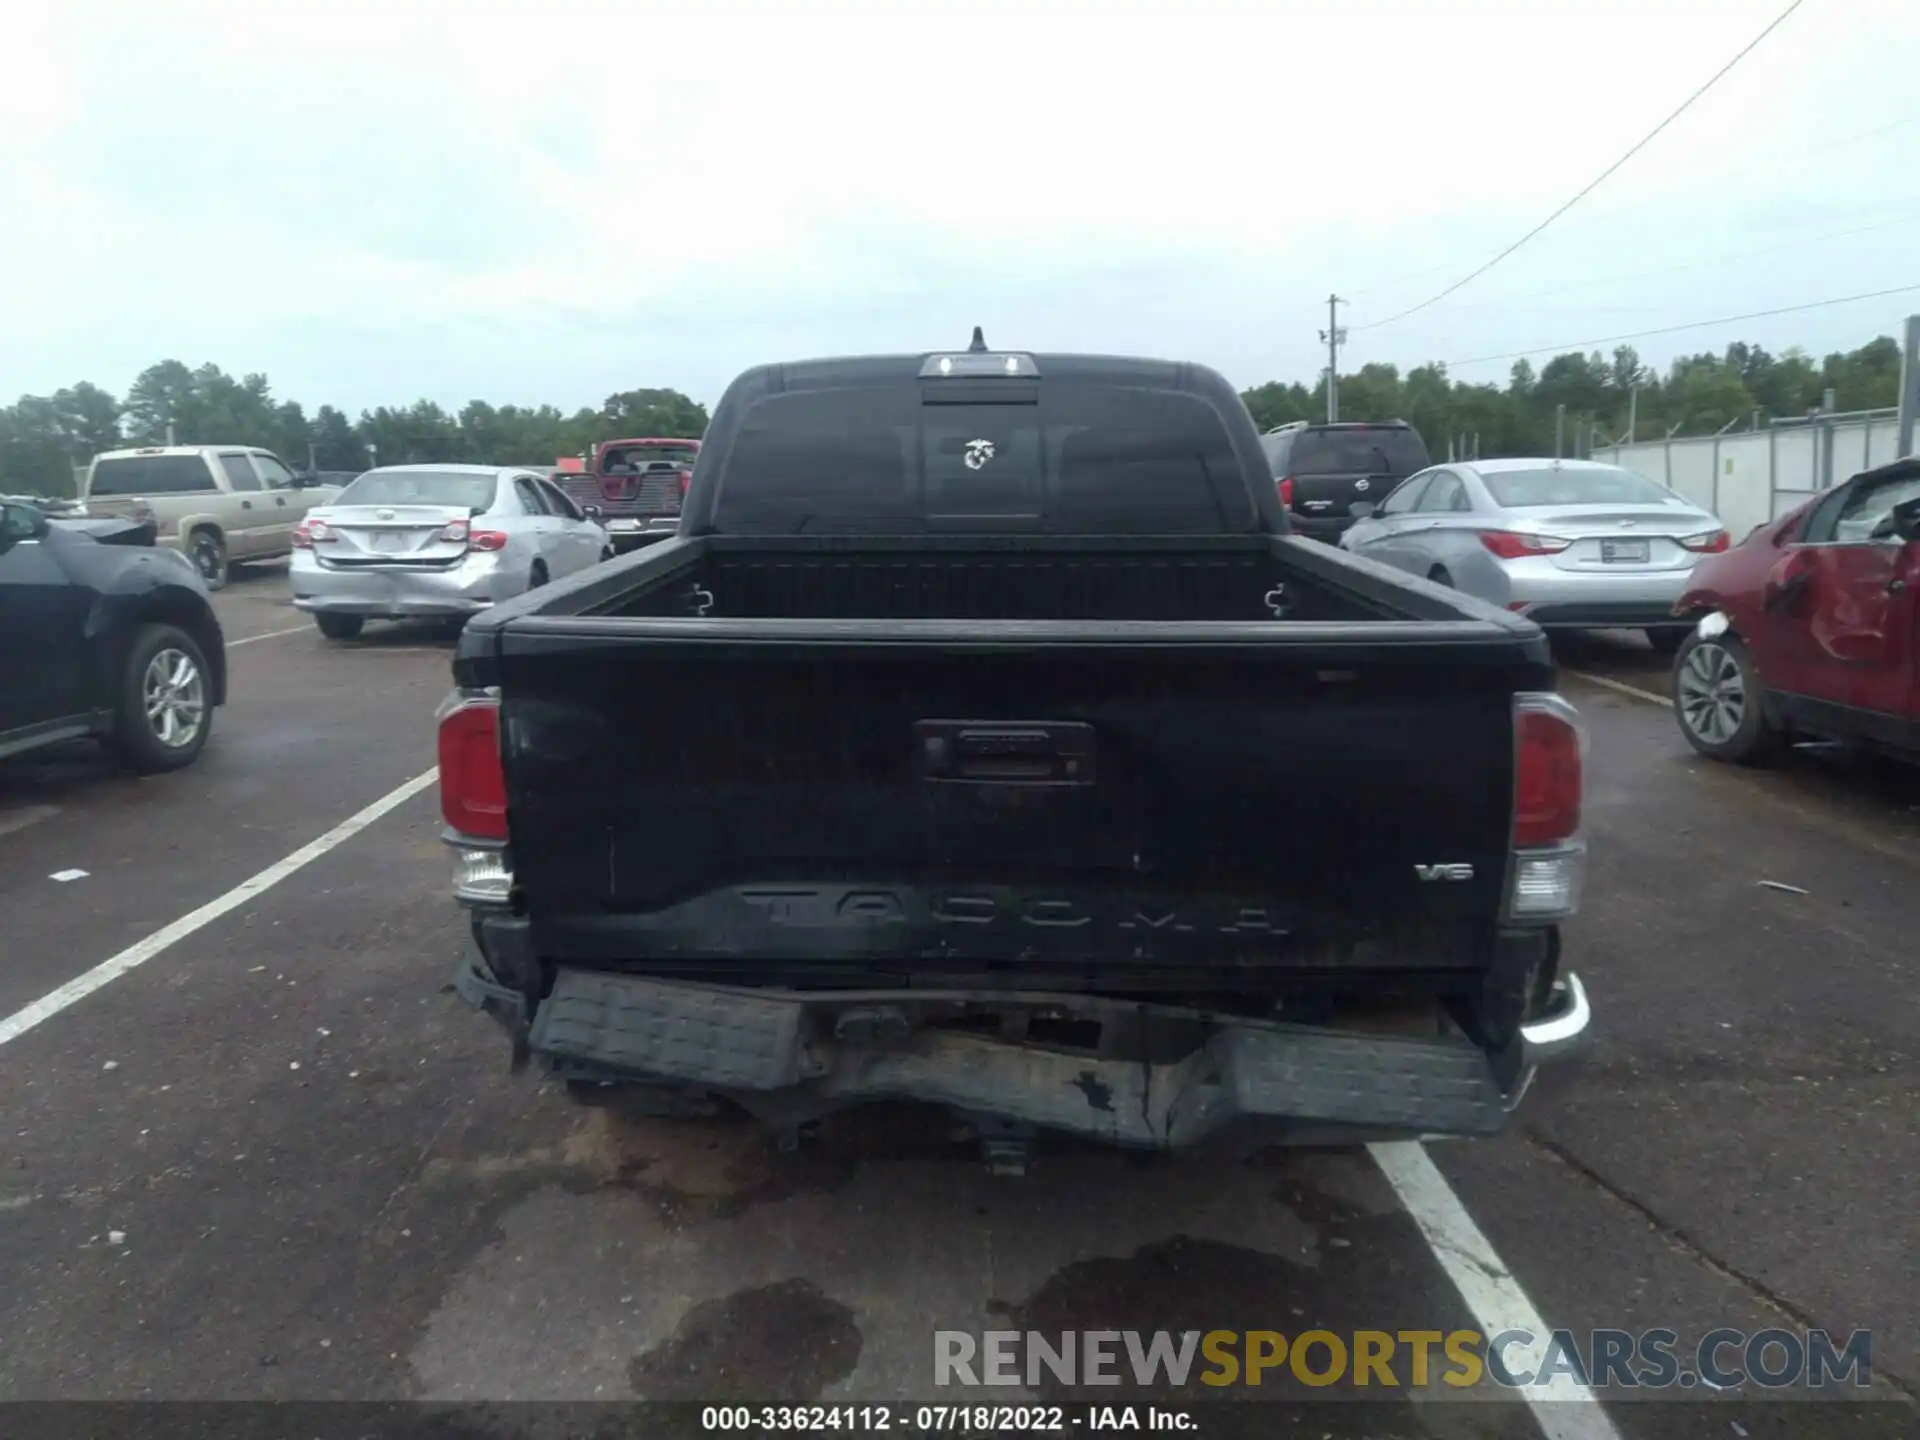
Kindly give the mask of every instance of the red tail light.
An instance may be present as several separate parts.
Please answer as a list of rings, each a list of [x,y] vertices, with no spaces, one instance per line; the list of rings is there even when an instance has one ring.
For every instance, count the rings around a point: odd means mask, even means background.
[[[454,543],[465,543],[469,541],[471,528],[470,520],[460,519],[448,523],[437,536],[438,540]]]
[[[1576,711],[1556,694],[1525,694],[1515,703],[1516,751],[1513,829],[1513,845],[1521,849],[1554,845],[1575,837],[1581,825],[1584,737]]]
[[[311,548],[316,544],[337,542],[338,536],[326,521],[309,517],[301,521],[295,528],[292,535],[292,543],[295,548]]]
[[[1481,532],[1479,537],[1483,546],[1496,556],[1503,559],[1517,559],[1533,556],[1559,553],[1569,548],[1573,541],[1558,537],[1496,530]]]
[[[1294,490],[1294,482],[1292,477],[1284,477],[1278,481],[1277,489],[1281,505],[1286,508],[1290,508],[1293,502]]]
[[[486,552],[496,552],[502,550],[508,542],[508,537],[504,532],[489,530],[477,530],[469,530],[465,538],[471,549]]]
[[[1721,529],[1681,538],[1679,543],[1687,550],[1698,553],[1718,553],[1726,551],[1730,546],[1730,537],[1727,531]]]
[[[679,479],[679,490],[683,500],[689,491],[692,477],[690,470],[680,472]]]
[[[498,705],[496,700],[456,697],[441,713],[437,738],[442,816],[450,829],[465,837],[504,841],[507,837],[505,786],[498,731]]]

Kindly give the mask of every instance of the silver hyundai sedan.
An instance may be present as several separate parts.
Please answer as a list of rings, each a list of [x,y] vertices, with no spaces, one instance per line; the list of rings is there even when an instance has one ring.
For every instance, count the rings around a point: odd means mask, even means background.
[[[314,508],[295,532],[290,573],[295,607],[312,613],[322,634],[337,641],[357,637],[368,618],[462,617],[612,557],[613,544],[590,507],[584,511],[544,476],[522,468],[448,464],[386,466],[360,474],[331,504]]]
[[[1728,549],[1729,534],[1715,517],[1675,492],[1623,467],[1588,461],[1518,458],[1444,464],[1420,471],[1401,483],[1377,508],[1355,507],[1365,513],[1340,539],[1341,548],[1448,585],[1527,616],[1546,629],[1639,628],[1662,651],[1676,650],[1690,628],[1670,615],[1693,567],[1703,556]]]

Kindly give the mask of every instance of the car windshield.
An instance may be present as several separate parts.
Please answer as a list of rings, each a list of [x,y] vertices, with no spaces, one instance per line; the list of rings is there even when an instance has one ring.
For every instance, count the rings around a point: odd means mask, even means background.
[[[1363,428],[1304,430],[1295,439],[1285,465],[1290,473],[1300,475],[1346,474],[1350,473],[1408,475],[1426,467],[1430,461],[1423,442],[1415,432],[1401,427]]]
[[[477,513],[492,506],[498,478],[490,471],[426,471],[397,469],[364,473],[344,489],[334,503],[340,505],[427,505],[461,507]]]
[[[1571,469],[1549,467],[1538,470],[1483,472],[1482,479],[1498,506],[1509,509],[1592,504],[1648,504],[1681,503],[1672,491],[1632,471],[1611,467]]]

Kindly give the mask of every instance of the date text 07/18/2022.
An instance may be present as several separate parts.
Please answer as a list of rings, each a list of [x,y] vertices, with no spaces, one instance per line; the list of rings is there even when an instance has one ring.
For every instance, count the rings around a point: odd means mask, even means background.
[[[913,1434],[1097,1433],[1111,1431],[1192,1431],[1196,1426],[1187,1411],[1152,1406],[1120,1405],[846,1404],[840,1405],[769,1406],[726,1405],[702,1407],[701,1428],[709,1432],[760,1434],[810,1431],[893,1432]]]

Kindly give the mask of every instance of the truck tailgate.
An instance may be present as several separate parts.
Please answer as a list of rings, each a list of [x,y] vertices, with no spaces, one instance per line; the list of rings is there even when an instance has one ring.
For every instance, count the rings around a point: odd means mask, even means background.
[[[1506,882],[1511,806],[1513,692],[1549,686],[1544,665],[1514,636],[1468,625],[1234,626],[895,622],[701,628],[699,621],[618,622],[618,634],[574,632],[535,619],[508,621],[497,649],[512,861],[540,953],[552,960],[706,978],[745,978],[778,961],[782,983],[818,983],[1074,982],[1082,966],[1097,967],[1103,989],[1192,985],[1220,975],[1456,972],[1483,962]]]

